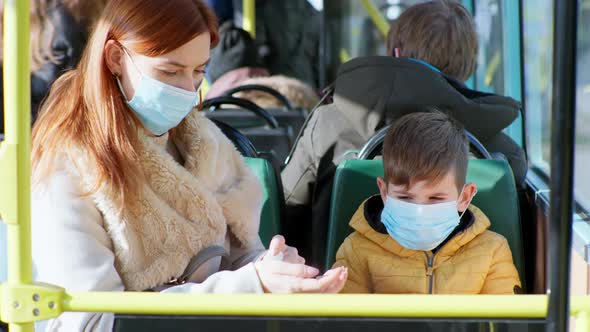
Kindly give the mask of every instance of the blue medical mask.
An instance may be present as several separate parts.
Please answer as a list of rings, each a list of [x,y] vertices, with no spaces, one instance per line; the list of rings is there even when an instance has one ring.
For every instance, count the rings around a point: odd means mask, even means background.
[[[419,251],[429,251],[440,245],[453,231],[459,224],[463,214],[459,215],[457,207],[459,202],[453,201],[443,203],[426,205],[411,203],[396,199],[388,196],[383,210],[381,216],[381,220],[390,236],[394,239],[401,245],[406,248]]]
[[[130,101],[125,94],[120,81],[117,77],[119,87],[129,106],[139,118],[145,128],[152,132],[155,135],[160,136],[177,126],[192,110],[199,98],[199,92],[200,88],[195,92],[182,89],[163,83],[144,74],[134,62],[126,51],[124,51],[134,65],[141,76],[140,82],[136,85],[134,97]]]

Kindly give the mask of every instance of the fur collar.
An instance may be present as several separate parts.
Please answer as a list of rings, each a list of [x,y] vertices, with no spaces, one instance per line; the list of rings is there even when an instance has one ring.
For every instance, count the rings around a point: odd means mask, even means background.
[[[131,203],[124,207],[119,206],[109,193],[108,186],[104,185],[92,195],[98,208],[103,215],[105,226],[112,240],[115,253],[115,265],[122,278],[127,290],[144,290],[159,286],[181,275],[191,258],[205,248],[215,245],[223,246],[228,232],[244,247],[252,246],[257,242],[262,196],[260,185],[231,143],[214,124],[195,111],[190,114],[176,129],[161,137],[155,138],[140,134],[139,160],[146,180],[139,194],[130,198]],[[169,139],[175,145],[184,161],[184,165],[180,165],[165,149]],[[92,179],[88,176],[86,184],[92,183]],[[87,171],[81,174],[92,174]]]

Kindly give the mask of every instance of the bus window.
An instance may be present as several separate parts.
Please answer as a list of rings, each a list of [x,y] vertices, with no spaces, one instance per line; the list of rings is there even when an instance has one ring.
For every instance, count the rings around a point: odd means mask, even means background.
[[[377,28],[360,1],[356,0],[333,0],[324,2],[325,27],[328,38],[326,42],[326,49],[327,83],[335,79],[339,65],[355,57],[386,54],[386,46],[385,37]],[[406,8],[427,0],[372,0],[373,4],[378,8],[380,13],[390,22],[397,18]]]
[[[549,176],[550,150],[551,111],[553,39],[553,0],[523,0],[523,47],[525,88],[524,96],[527,130],[526,134],[528,155],[532,167]]]
[[[509,0],[475,0],[473,9],[479,44],[478,63],[474,76],[471,82],[477,90],[508,96],[520,101],[522,100],[522,70],[520,62],[521,55],[520,38],[520,13],[521,9],[518,2]],[[511,138],[521,146],[524,146],[522,117],[520,115],[505,131]]]
[[[551,120],[551,93],[552,77],[551,68],[552,60],[553,2],[549,0],[524,0],[523,5],[523,15],[525,96],[528,154],[533,167],[544,172],[549,175],[550,138]],[[575,183],[576,199],[586,210],[590,210],[590,178],[586,173],[583,165],[587,165],[590,161],[590,34],[586,31],[590,31],[590,1],[583,0],[579,13],[577,89],[577,120],[575,154]]]
[[[577,76],[577,120],[575,154],[575,172],[574,185],[576,193],[576,199],[587,211],[590,210],[590,178],[584,166],[590,165],[590,0],[585,0],[581,2],[578,22],[579,26],[578,35]]]
[[[501,94],[506,94],[504,87],[504,59],[503,18],[502,11],[503,1],[499,0],[477,0],[475,3],[475,19],[479,42],[478,66],[475,75],[475,87],[477,90]]]

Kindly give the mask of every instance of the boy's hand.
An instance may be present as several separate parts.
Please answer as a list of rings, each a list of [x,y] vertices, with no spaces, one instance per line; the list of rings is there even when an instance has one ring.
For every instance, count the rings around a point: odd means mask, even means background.
[[[334,269],[328,270],[323,276],[319,278],[319,282],[322,283],[321,289],[323,289],[322,293],[331,293],[335,294],[340,292],[343,288],[347,280],[348,274],[348,269],[343,267],[339,267]]]

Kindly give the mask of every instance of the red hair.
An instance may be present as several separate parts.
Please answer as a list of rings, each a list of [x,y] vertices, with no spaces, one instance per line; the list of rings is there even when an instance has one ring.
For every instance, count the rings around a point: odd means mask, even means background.
[[[34,126],[32,136],[32,162],[35,181],[40,181],[51,174],[55,156],[76,147],[86,152],[96,166],[96,177],[95,190],[106,183],[114,195],[123,202],[125,196],[136,192],[142,177],[135,174],[142,174],[137,161],[138,138],[137,134],[138,122],[122,98],[115,79],[108,67],[105,58],[105,46],[108,40],[127,41],[133,51],[151,57],[166,54],[180,47],[203,33],[209,33],[211,37],[211,47],[215,46],[218,40],[216,16],[201,0],[115,0],[108,3],[88,43],[78,67],[62,76],[54,83],[47,99],[42,106],[39,117]]]

